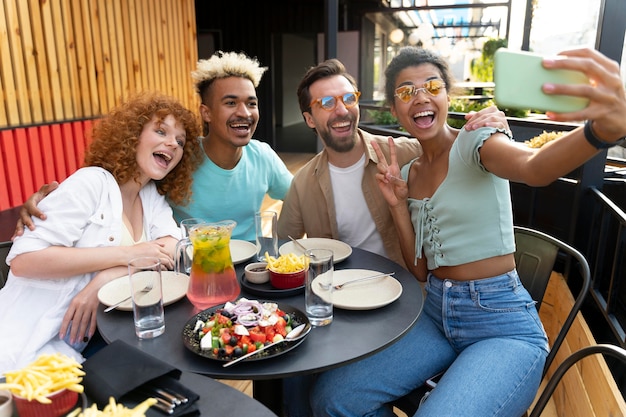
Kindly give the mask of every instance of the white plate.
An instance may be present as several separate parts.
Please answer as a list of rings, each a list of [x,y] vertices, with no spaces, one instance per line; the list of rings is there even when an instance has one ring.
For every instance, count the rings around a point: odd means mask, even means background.
[[[250,259],[256,255],[257,250],[256,245],[250,242],[242,240],[231,240],[230,245],[231,257],[234,264],[238,264],[246,261]]]
[[[334,255],[334,263],[341,262],[350,256],[352,252],[351,246],[339,240],[323,238],[308,238],[304,239],[298,239],[296,240],[307,249],[329,249],[333,251]],[[292,253],[299,255],[303,254],[302,250],[292,242],[290,241],[280,246],[279,253],[282,255]]]
[[[189,276],[185,274],[178,274],[172,271],[163,271],[162,274],[163,293],[164,305],[169,305],[183,298],[186,294],[189,281]],[[107,306],[110,306],[131,295],[129,276],[123,276],[108,283],[98,290],[98,298],[101,303]],[[130,299],[116,308],[119,310],[128,311],[132,311],[132,302]]]
[[[335,307],[350,310],[366,310],[379,308],[387,305],[398,299],[402,293],[402,285],[394,278],[390,276],[384,276],[382,277],[346,285],[341,289],[332,291],[332,302]],[[362,269],[345,269],[333,271],[333,285],[337,285],[355,279],[381,273],[377,271]]]

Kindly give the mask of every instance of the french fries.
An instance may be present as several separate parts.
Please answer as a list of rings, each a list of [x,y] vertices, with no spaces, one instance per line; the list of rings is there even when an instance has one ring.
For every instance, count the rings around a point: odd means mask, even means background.
[[[564,135],[567,132],[559,131],[555,131],[549,132],[543,131],[541,134],[526,141],[525,142],[526,145],[532,148],[539,148],[543,146],[543,145]]]
[[[96,404],[92,404],[92,406],[82,411],[78,408],[66,416],[69,417],[141,417],[145,416],[145,412],[153,405],[157,403],[156,398],[149,398],[131,409],[122,404],[118,404],[113,397],[110,397],[109,402],[102,410],[98,409]]]
[[[80,364],[70,357],[57,353],[40,355],[34,362],[19,370],[5,372],[6,383],[0,383],[0,389],[7,389],[19,396],[25,398],[29,401],[36,400],[44,404],[48,404],[52,402],[47,396],[52,393],[64,389],[82,393],[84,389],[81,384],[82,378],[85,374]]]
[[[308,267],[307,260],[305,255],[298,256],[292,253],[281,255],[277,258],[272,257],[266,251],[265,255],[265,259],[268,265],[268,269],[270,269],[275,272],[282,273],[291,273],[300,271]]]

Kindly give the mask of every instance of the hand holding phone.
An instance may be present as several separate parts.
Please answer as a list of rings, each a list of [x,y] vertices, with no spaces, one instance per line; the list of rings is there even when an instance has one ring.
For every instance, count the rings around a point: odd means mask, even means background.
[[[494,54],[494,64],[495,100],[498,107],[504,108],[531,109],[561,113],[575,112],[583,109],[588,105],[589,99],[581,97],[545,94],[542,90],[542,85],[546,83],[561,84],[589,84],[589,79],[585,74],[579,71],[560,69],[547,69],[542,66],[543,56],[525,51],[514,51],[504,48],[500,48]]]

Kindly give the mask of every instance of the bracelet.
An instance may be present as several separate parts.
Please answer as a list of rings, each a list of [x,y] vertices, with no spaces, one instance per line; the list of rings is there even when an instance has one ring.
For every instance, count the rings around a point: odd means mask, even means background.
[[[626,137],[621,138],[614,142],[606,142],[601,140],[595,136],[591,127],[592,122],[591,120],[587,120],[584,125],[584,134],[585,138],[591,145],[597,149],[605,149],[610,148],[619,144],[625,141]]]

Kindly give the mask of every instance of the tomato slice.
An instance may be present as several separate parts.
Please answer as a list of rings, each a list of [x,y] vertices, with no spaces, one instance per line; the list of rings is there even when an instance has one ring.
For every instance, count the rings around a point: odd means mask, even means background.
[[[221,334],[220,336],[224,344],[229,344],[231,339],[231,334],[227,331],[226,331],[222,333]]]
[[[282,335],[283,337],[287,335],[286,329],[286,325],[287,325],[286,321],[282,318],[280,318],[274,326],[275,333],[278,334]]]
[[[264,343],[267,339],[266,334],[257,326],[250,329],[249,330],[249,334],[250,340],[256,343],[257,342]]]
[[[273,326],[268,326],[264,328],[266,339],[266,341],[272,342],[276,333],[276,332]]]
[[[240,337],[237,344],[238,346],[243,347],[244,344],[251,344],[251,340],[249,336],[248,335],[244,335]]]

